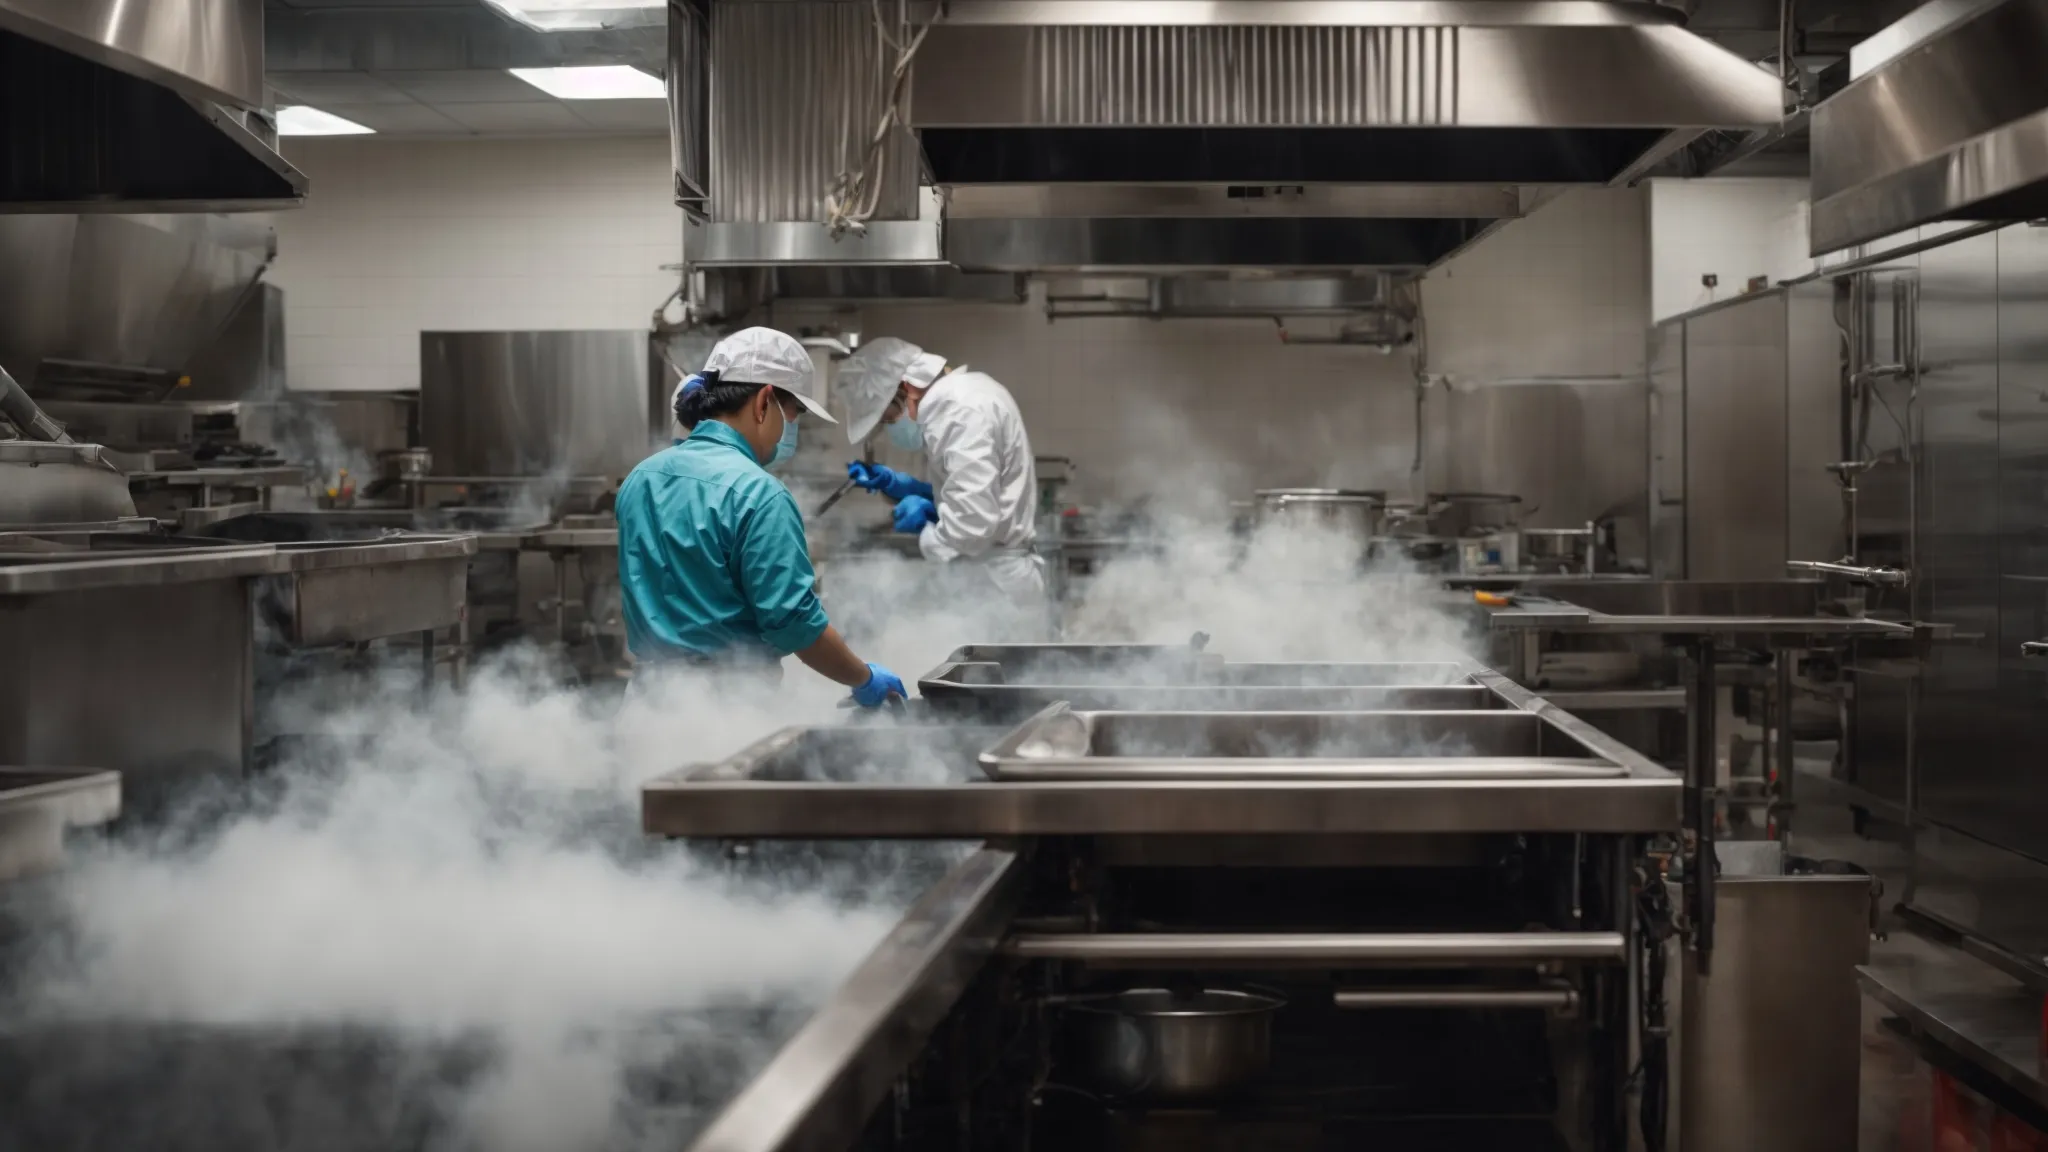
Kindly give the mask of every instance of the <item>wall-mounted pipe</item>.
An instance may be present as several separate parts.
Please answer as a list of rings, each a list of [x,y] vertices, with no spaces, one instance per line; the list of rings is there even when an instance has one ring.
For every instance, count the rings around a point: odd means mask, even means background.
[[[1561,984],[1524,988],[1397,988],[1339,989],[1333,995],[1334,1006],[1348,1010],[1368,1010],[1442,1008],[1465,1010],[1494,1009],[1534,1009],[1566,1014],[1576,1010],[1579,1002],[1578,991],[1569,984]]]

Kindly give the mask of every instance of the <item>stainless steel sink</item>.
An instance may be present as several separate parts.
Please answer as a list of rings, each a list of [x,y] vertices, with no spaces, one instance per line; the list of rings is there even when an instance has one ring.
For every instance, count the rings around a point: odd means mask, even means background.
[[[936,711],[994,721],[1021,720],[1061,700],[1080,711],[1319,712],[1477,710],[1503,708],[1501,699],[1473,679],[1471,667],[1453,662],[1367,663],[1234,663],[1186,647],[968,646],[919,679],[919,692]]]
[[[983,771],[997,780],[1182,779],[1257,777],[1295,779],[1467,779],[1586,778],[1626,774],[1624,769],[1534,713],[1511,710],[1471,712],[1244,713],[1086,712],[1055,704],[1013,732],[979,758]]]
[[[871,724],[786,729],[751,745],[701,773],[701,780],[745,780],[774,782],[861,782],[881,784],[933,784],[968,781],[976,777],[976,755],[1000,738],[1007,729],[974,725],[893,724],[879,719]]]
[[[1559,600],[1608,616],[1757,617],[1805,617],[1819,615],[1824,585],[1818,581],[1787,581],[1735,582],[1699,581],[1584,582],[1562,581],[1533,583],[1524,587],[1524,595]]]

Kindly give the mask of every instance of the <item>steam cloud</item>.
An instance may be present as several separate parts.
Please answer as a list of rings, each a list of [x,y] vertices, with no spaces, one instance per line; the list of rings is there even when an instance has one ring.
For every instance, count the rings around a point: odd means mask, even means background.
[[[621,709],[556,685],[537,656],[517,653],[480,673],[466,693],[417,702],[410,667],[386,680],[314,682],[264,724],[317,737],[264,779],[72,858],[66,870],[0,916],[15,929],[12,987],[0,1010],[0,1147],[319,1148],[630,1150],[680,1147],[795,1029],[961,847],[912,846],[831,852],[774,872],[733,868],[701,849],[646,841],[637,828],[637,785],[683,764],[720,759],[784,725],[844,723],[842,693],[792,661],[779,690],[679,676],[637,686]],[[1150,550],[1113,562],[1076,593],[1066,624],[1071,641],[1183,644],[1200,629],[1229,660],[1435,661],[1470,655],[1472,636],[1421,575],[1390,570],[1359,577],[1360,541],[1288,532],[1237,539],[1224,529],[1220,495],[1210,515],[1158,521]],[[998,597],[985,585],[908,560],[869,557],[821,565],[833,617],[861,653],[912,679],[962,644],[989,640]],[[909,780],[971,779],[968,766],[909,757],[863,770]],[[153,1100],[149,1113],[125,1116],[111,1101]],[[201,1057],[229,1062],[212,1075]]]

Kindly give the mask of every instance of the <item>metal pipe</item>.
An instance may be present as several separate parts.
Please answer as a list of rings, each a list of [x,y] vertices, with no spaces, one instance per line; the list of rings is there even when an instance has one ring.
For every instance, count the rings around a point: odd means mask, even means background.
[[[1910,573],[1901,569],[1886,567],[1865,567],[1841,563],[1817,561],[1785,561],[1786,570],[1793,572],[1840,576],[1851,581],[1882,587],[1902,587],[1910,582]]]
[[[1715,645],[1711,639],[1701,639],[1689,647],[1693,673],[1689,680],[1688,708],[1691,738],[1686,763],[1688,814],[1693,849],[1686,872],[1689,919],[1693,927],[1693,944],[1698,972],[1703,976],[1709,973],[1714,924],[1715,881],[1718,864],[1715,846],[1718,770],[1717,727],[1718,689],[1715,670]]]
[[[0,368],[0,417],[10,421],[26,439],[63,444],[72,442],[62,427],[44,413],[27,393],[4,368]]]
[[[1389,964],[1409,966],[1518,967],[1546,960],[1620,961],[1627,945],[1621,931],[1477,933],[1260,933],[1016,934],[1003,943],[1003,951],[1016,957],[1106,963],[1180,964],[1295,963],[1336,965]]]
[[[1575,1012],[1579,1003],[1579,992],[1568,984],[1530,988],[1403,988],[1339,989],[1333,995],[1334,1005],[1342,1010],[1367,1010],[1433,1008],[1466,1009],[1536,1009],[1561,1013]]]

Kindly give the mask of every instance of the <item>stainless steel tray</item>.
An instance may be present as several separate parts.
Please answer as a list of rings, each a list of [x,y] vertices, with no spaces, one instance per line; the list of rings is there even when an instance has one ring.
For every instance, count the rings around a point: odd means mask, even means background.
[[[784,729],[753,744],[724,760],[698,769],[698,778],[708,781],[748,779],[757,781],[898,784],[936,784],[971,781],[978,777],[976,756],[1007,734],[1005,728],[974,725],[891,724],[883,723]]]
[[[1306,780],[1495,780],[1615,778],[1628,770],[1535,714],[1510,710],[1459,712],[1107,712],[1075,710],[1065,704],[1053,704],[978,757],[990,779],[1010,781],[1269,779]]]
[[[1083,711],[1291,711],[1468,710],[1501,707],[1500,699],[1475,681],[1470,666],[1452,662],[1414,663],[1233,663],[1192,647],[1019,645],[964,647],[919,679],[919,691],[937,713],[1015,722],[1061,700]]]

